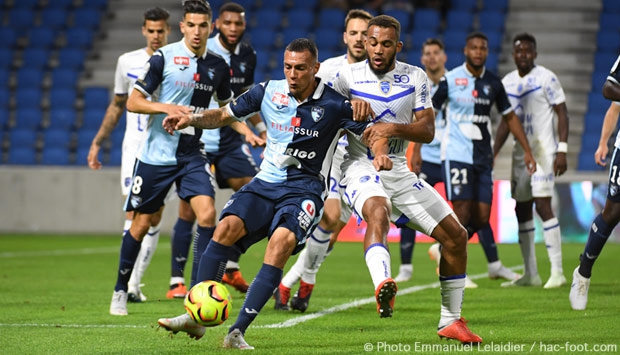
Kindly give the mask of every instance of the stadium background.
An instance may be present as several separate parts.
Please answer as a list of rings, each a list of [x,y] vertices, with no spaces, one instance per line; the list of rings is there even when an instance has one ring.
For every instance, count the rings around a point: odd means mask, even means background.
[[[102,171],[90,171],[85,164],[88,147],[110,98],[117,55],[145,44],[139,30],[143,11],[150,6],[158,5],[170,10],[172,29],[169,42],[179,40],[178,21],[181,17],[179,1],[111,0],[0,0],[1,19],[0,73],[0,232],[117,233],[123,217],[118,178],[123,121],[106,144],[101,159],[107,167]],[[489,36],[491,46],[488,67],[502,76],[513,69],[510,40],[515,33],[526,31],[534,34],[538,41],[539,56],[536,62],[555,71],[566,90],[570,121],[569,150],[569,172],[559,179],[555,204],[563,229],[564,239],[583,242],[589,224],[604,200],[606,171],[593,165],[592,155],[597,145],[604,113],[609,103],[602,98],[599,90],[620,48],[620,2],[611,0],[567,0],[559,4],[552,0],[520,0],[386,1],[381,9],[369,8],[378,1],[358,2],[375,14],[386,13],[397,17],[403,25],[402,37],[404,48],[399,59],[419,66],[420,45],[428,36],[438,36],[446,42],[450,68],[462,63],[464,36],[472,30],[481,30]],[[336,8],[338,1],[302,0],[240,0],[247,10],[248,28],[246,38],[257,50],[259,66],[256,81],[283,77],[280,65],[284,45],[292,38],[307,36],[316,40],[321,59],[342,53],[341,35],[345,10]],[[492,221],[500,241],[514,242],[516,225],[509,192],[509,149],[504,148],[495,168],[497,182]],[[163,228],[168,231],[176,218],[176,202],[172,202],[166,211]],[[219,191],[217,197],[219,207],[226,201],[229,191]],[[361,231],[352,224],[347,228],[354,241]],[[222,0],[210,1],[216,11]],[[396,229],[390,235],[397,238]]]

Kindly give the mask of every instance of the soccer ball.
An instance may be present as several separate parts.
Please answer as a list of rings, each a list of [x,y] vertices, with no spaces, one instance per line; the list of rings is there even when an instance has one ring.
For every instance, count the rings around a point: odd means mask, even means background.
[[[232,297],[226,287],[222,284],[211,280],[207,280],[199,283],[193,286],[187,294],[184,301],[184,307],[192,319],[196,322],[204,326],[210,327],[220,325],[228,318],[230,309],[232,305]]]

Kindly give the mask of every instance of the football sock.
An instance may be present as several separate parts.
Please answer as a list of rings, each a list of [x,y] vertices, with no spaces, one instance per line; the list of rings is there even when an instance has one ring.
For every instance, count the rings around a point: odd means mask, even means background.
[[[233,261],[230,259],[228,259],[226,266],[226,269],[227,271],[232,270],[239,270],[239,264],[237,261]],[[234,254],[234,252],[230,252],[232,253],[229,253],[229,257],[230,257],[230,255]],[[230,249],[234,249],[236,248],[232,248]]]
[[[199,264],[206,249],[213,236],[214,230],[215,232],[215,227],[203,227],[198,224],[194,238],[193,247],[193,259],[190,288],[198,282],[206,280],[213,280],[209,278],[203,279],[197,279],[199,267]],[[217,282],[221,281],[221,277]],[[226,260],[228,259],[226,256]]]
[[[543,233],[548,255],[550,262],[552,271],[556,271],[563,272],[562,259],[561,234],[560,226],[558,221],[555,217],[545,221],[542,224],[544,231]]]
[[[171,280],[170,284],[185,283],[184,276],[184,271],[189,255],[192,239],[194,222],[187,221],[180,218],[178,218],[173,228],[171,238]]]
[[[477,231],[479,241],[484,251],[488,264],[499,260],[497,248],[494,237],[494,234],[489,223],[485,225]]]
[[[304,270],[304,265],[307,252],[307,246],[299,253],[295,262],[291,268],[287,272],[284,276],[281,281],[282,285],[290,289],[299,281]]]
[[[149,265],[156,250],[158,244],[160,233],[160,225],[150,227],[146,235],[141,244],[139,253],[136,260],[131,276],[128,283],[130,291],[139,291],[139,284],[140,284],[145,272]]]
[[[583,253],[580,258],[581,260],[579,268],[579,273],[586,278],[590,278],[593,265],[603,248],[607,240],[614,227],[607,225],[600,213],[595,219],[591,226],[586,244]]]
[[[537,263],[535,249],[535,227],[533,219],[518,224],[518,238],[521,252],[524,264],[524,274],[527,275],[534,276],[538,274]]]
[[[230,249],[229,254],[229,261],[227,267],[229,269],[239,269],[239,262],[241,254],[241,251],[237,248],[234,247]]]
[[[389,250],[382,244],[376,243],[369,246],[365,253],[365,260],[373,282],[375,291],[379,284],[387,278],[391,278],[390,257]]]
[[[128,291],[128,282],[137,257],[140,250],[140,245],[141,243],[133,238],[129,231],[127,231],[122,238],[117,279],[115,287],[115,291]]]
[[[132,224],[132,220],[127,219],[124,221],[123,234],[123,235],[129,230]]]
[[[197,281],[200,282],[206,280],[213,280],[221,283],[226,268],[226,264],[230,247],[211,240],[201,257],[199,257],[199,266],[197,269]]]
[[[305,246],[306,252],[304,260],[304,267],[301,280],[309,284],[316,284],[316,275],[321,265],[324,260],[329,246],[331,231],[322,229],[319,225],[317,227],[308,239]]]
[[[282,277],[282,270],[272,265],[263,264],[249,288],[243,305],[240,310],[239,314],[234,324],[230,327],[229,332],[235,329],[239,329],[244,334],[246,330],[272,296]]]
[[[400,248],[401,264],[412,264],[412,257],[415,245],[416,231],[412,229],[407,227],[403,227],[400,231]]]
[[[440,289],[442,301],[441,302],[441,315],[438,328],[440,329],[443,327],[448,325],[454,321],[460,319],[465,283],[466,274],[457,275],[448,277],[439,276],[440,282]]]

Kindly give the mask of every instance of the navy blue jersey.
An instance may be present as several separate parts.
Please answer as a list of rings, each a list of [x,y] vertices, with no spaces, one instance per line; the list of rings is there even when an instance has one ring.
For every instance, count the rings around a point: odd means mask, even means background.
[[[219,33],[207,41],[207,47],[209,52],[218,54],[226,61],[230,68],[231,78],[231,87],[235,98],[249,89],[254,83],[254,75],[256,67],[256,53],[250,45],[244,42],[238,43],[233,53],[223,47],[219,40]],[[241,139],[240,135],[229,126],[225,126],[217,130],[210,130],[203,132],[203,141],[205,145],[205,150],[209,153],[217,155],[222,155],[234,150],[238,149],[240,145],[246,143]],[[213,102],[209,108],[218,108],[217,103]]]
[[[618,56],[618,57],[614,63],[610,71],[610,73],[607,79],[620,85],[620,56]]]
[[[231,115],[241,120],[261,111],[266,122],[268,139],[260,172],[255,177],[268,182],[276,183],[303,177],[318,177],[325,181],[328,176],[334,150],[341,130],[345,129],[357,135],[361,135],[369,123],[365,122],[356,122],[352,120],[352,107],[350,101],[322,82],[320,82],[312,96],[300,103],[290,94],[286,80],[273,80],[255,86],[226,106]]]
[[[183,40],[163,47],[156,51],[147,63],[145,72],[141,78],[137,80],[134,88],[151,97],[152,101],[186,106],[190,106],[194,113],[199,113],[207,109],[212,97],[221,102],[226,102],[232,99],[232,92],[230,86],[230,70],[225,61],[219,56],[205,52],[203,56],[199,57],[192,53]],[[179,160],[183,160],[185,156],[199,154],[203,145],[200,141],[202,130],[195,130],[192,126],[177,132],[172,136],[162,128],[162,122],[166,114],[151,114],[147,129],[147,134],[141,151],[138,156],[141,161],[154,165],[176,165]]]
[[[464,64],[448,72],[441,80],[432,100],[436,110],[442,109],[443,104],[447,104],[445,113],[447,122],[447,127],[443,137],[441,148],[442,160],[456,161],[471,164],[475,162],[493,162],[490,113],[493,102],[502,115],[509,113],[512,109],[500,77],[484,69],[480,77],[473,77]]]

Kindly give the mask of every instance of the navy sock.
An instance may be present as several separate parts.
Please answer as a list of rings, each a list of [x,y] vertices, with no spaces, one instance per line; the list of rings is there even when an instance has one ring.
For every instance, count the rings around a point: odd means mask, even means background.
[[[272,296],[282,277],[283,271],[275,266],[263,264],[252,283],[247,293],[244,303],[234,324],[230,327],[229,332],[239,329],[243,334],[249,326]]]
[[[120,251],[120,256],[117,279],[115,287],[115,291],[121,291],[119,290],[128,291],[128,283],[140,249],[141,242],[139,242],[133,238],[129,231],[126,231],[123,236]]]
[[[579,268],[579,273],[586,278],[590,278],[593,265],[600,254],[614,227],[609,226],[603,219],[600,213],[594,220],[590,229],[587,241],[583,253],[580,257],[581,260]]]
[[[224,274],[229,253],[230,247],[221,244],[212,240],[208,245],[199,260],[199,264],[197,268],[196,278],[196,282],[199,282],[207,280],[213,280],[221,283]]]
[[[171,243],[171,277],[183,277],[186,263],[189,257],[189,252],[192,241],[192,232],[194,223],[178,218],[172,230]]]
[[[201,258],[213,236],[214,230],[215,232],[215,227],[203,227],[198,225],[194,238],[193,249],[193,260],[190,286],[194,286],[197,282],[198,271]],[[211,279],[203,279],[199,281],[210,280]]]
[[[416,231],[412,229],[407,227],[402,227],[400,233],[400,248],[401,264],[412,264],[412,255],[414,250],[415,244]]]
[[[477,231],[479,241],[483,249],[487,259],[488,263],[491,263],[499,260],[497,248],[494,237],[494,234],[489,223],[488,223]]]

